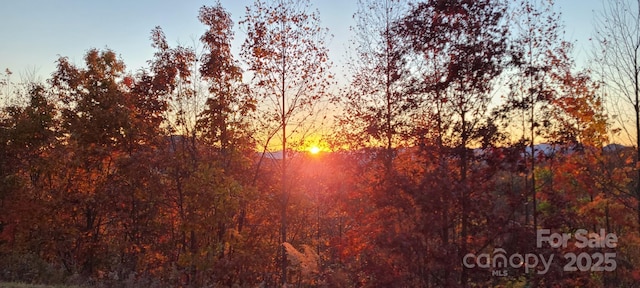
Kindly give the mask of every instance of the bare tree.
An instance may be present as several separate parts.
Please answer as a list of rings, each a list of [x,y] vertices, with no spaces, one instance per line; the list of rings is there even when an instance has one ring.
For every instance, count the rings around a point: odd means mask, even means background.
[[[626,130],[630,140],[634,142],[636,150],[635,162],[640,161],[640,27],[640,0],[633,1],[613,0],[605,3],[596,23],[596,38],[599,46],[596,52],[596,59],[604,81],[610,95],[610,104],[617,114],[622,128]],[[640,169],[637,173],[634,197],[640,200]],[[635,131],[629,132],[625,125],[628,120],[634,124]],[[638,223],[640,223],[640,201],[638,201],[637,211]],[[625,117],[629,113],[633,113],[632,117]]]
[[[513,60],[517,75],[512,78],[511,89],[508,101],[509,109],[521,115],[522,133],[520,143],[529,145],[530,179],[526,183],[531,198],[527,200],[525,210],[527,218],[525,222],[529,223],[529,216],[531,216],[534,232],[537,227],[537,201],[536,188],[535,161],[535,144],[537,139],[539,140],[545,120],[543,111],[548,108],[554,93],[552,87],[551,70],[556,66],[560,65],[558,54],[564,54],[568,52],[570,44],[561,39],[560,15],[553,11],[554,5],[553,0],[522,0],[514,12],[515,16],[513,33],[515,38],[512,50]]]
[[[403,41],[394,29],[395,22],[399,21],[407,13],[409,6],[407,1],[389,0],[384,1],[358,0],[358,9],[354,16],[356,24],[352,29],[356,35],[352,42],[352,48],[355,52],[347,66],[351,73],[351,83],[341,100],[346,113],[340,116],[338,120],[342,128],[340,134],[347,135],[349,145],[372,146],[380,146],[385,148],[384,159],[385,165],[389,170],[393,156],[393,148],[402,142],[402,134],[406,134],[408,123],[407,116],[416,104],[406,92],[406,84],[409,74],[402,47]]]

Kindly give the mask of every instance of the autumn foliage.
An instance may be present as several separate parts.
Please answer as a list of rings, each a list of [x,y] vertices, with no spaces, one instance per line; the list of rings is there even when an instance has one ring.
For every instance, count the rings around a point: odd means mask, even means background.
[[[240,23],[248,34],[238,61],[231,48],[234,32],[232,17],[220,4],[200,8],[198,20],[207,28],[200,38],[203,50],[169,45],[160,26],[151,31],[150,41],[155,52],[144,68],[129,73],[124,61],[109,49],[88,49],[81,64],[60,56],[56,69],[45,83],[14,83],[8,69],[0,82],[3,104],[0,113],[0,281],[118,287],[275,287],[283,284],[310,287],[629,287],[640,280],[640,211],[636,149],[609,143],[610,123],[603,104],[607,95],[589,70],[578,71],[571,56],[572,44],[561,39],[561,22],[548,1],[523,1],[518,8],[499,0],[358,1],[353,57],[344,68],[352,73],[336,84],[325,44],[327,35],[309,1],[280,1],[275,4],[257,0]],[[542,266],[487,269],[464,266],[465,256],[497,251],[556,256],[548,270],[541,274]],[[619,240],[615,248],[537,245],[538,229],[574,234],[579,229],[616,234]],[[564,271],[567,253],[616,253],[614,271]],[[320,119],[332,118],[331,134],[316,136]],[[322,139],[319,153],[306,153],[309,139]]]

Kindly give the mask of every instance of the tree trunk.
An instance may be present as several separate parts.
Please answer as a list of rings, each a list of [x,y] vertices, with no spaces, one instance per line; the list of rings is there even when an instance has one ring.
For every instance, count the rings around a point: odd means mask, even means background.
[[[462,208],[461,219],[461,255],[467,255],[467,250],[468,225],[469,213],[468,200],[469,194],[467,182],[467,151],[466,146],[468,139],[467,125],[465,117],[465,113],[464,110],[461,114],[461,122],[462,130],[460,150],[460,186],[462,191],[461,194],[461,204]],[[461,285],[466,286],[468,279],[467,271],[466,267],[463,267],[461,275]]]

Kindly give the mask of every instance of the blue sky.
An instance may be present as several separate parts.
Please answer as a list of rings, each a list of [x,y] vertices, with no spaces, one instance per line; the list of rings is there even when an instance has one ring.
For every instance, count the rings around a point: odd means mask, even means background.
[[[143,67],[153,54],[149,38],[151,29],[158,25],[162,27],[170,44],[178,44],[191,45],[205,29],[197,20],[198,8],[204,5],[213,5],[215,1],[123,0],[104,1],[82,0],[3,0],[0,10],[0,71],[8,68],[15,73],[14,77],[34,71],[42,79],[48,78],[55,68],[55,60],[60,56],[67,56],[77,64],[81,64],[84,53],[91,48],[110,48],[121,56],[131,72]],[[593,11],[601,9],[602,4],[601,0],[557,0],[557,7],[563,16],[567,39],[577,41],[575,53],[580,62],[584,62],[591,49],[588,39],[593,33]],[[324,26],[328,27],[334,36],[329,45],[331,59],[339,66],[344,55],[350,36],[349,27],[352,23],[352,15],[356,9],[356,0],[317,0],[312,2],[319,9]],[[231,13],[235,23],[244,15],[245,6],[251,4],[254,0],[221,0],[222,5]],[[243,31],[236,31],[236,52],[243,37]]]

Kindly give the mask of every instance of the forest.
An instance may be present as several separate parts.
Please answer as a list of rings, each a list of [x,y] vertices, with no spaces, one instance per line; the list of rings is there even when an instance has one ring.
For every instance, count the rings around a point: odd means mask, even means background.
[[[358,0],[348,58],[339,76],[326,46],[331,37],[310,0],[254,0],[236,24],[221,3],[200,7],[198,19],[204,27],[197,46],[171,45],[161,26],[150,31],[150,45],[154,50],[145,67],[128,67],[113,49],[88,47],[78,64],[63,55],[56,60],[56,68],[45,81],[18,80],[8,66],[0,78],[0,281],[88,287],[636,287],[640,281],[640,160],[640,1],[609,0],[595,22],[594,49],[588,68],[577,68],[573,43],[564,39],[563,21],[552,0]],[[241,47],[231,47],[237,30],[245,37]]]

